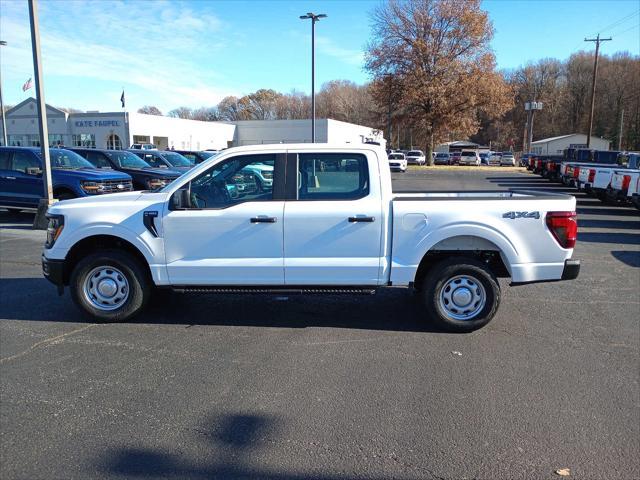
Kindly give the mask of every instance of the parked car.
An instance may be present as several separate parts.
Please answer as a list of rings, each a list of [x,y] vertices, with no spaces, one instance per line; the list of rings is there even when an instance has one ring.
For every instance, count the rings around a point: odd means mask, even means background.
[[[516,166],[516,162],[515,159],[513,152],[502,152],[502,154],[500,162],[500,166]]]
[[[437,165],[450,165],[451,161],[451,157],[449,153],[443,152],[437,152],[434,160],[434,164]]]
[[[158,148],[155,144],[147,143],[135,143],[131,145],[130,149],[155,150]]]
[[[533,154],[529,153],[524,153],[520,158],[520,166],[525,167],[529,166],[528,165],[528,161],[529,157]]]
[[[479,154],[475,151],[471,151],[462,151],[461,156],[459,161],[459,165],[478,166],[480,165],[480,159]]]
[[[407,161],[405,155],[402,153],[389,153],[388,158],[389,166],[392,171],[406,172],[407,166]]]
[[[455,151],[450,153],[450,161],[452,165],[458,165],[460,161],[461,156],[461,152],[459,151]]]
[[[206,160],[218,154],[218,151],[211,150],[201,151],[177,150],[174,151],[180,154],[189,160],[195,165],[201,163]]]
[[[95,167],[102,169],[113,169],[126,173],[131,176],[135,190],[156,190],[167,185],[180,176],[180,173],[166,168],[154,168],[136,155],[126,150],[110,150],[87,148],[73,148],[73,151],[84,157],[87,161]]]
[[[138,156],[151,166],[157,168],[167,168],[178,172],[183,173],[191,169],[195,165],[185,157],[174,151],[142,150],[131,150],[131,152]]]
[[[493,152],[490,156],[488,161],[488,165],[491,166],[500,166],[501,163],[502,153],[498,152]]]
[[[483,165],[489,165],[489,162],[490,152],[481,152],[483,153],[479,153],[480,160],[480,164]]]
[[[406,157],[407,163],[410,164],[425,165],[426,161],[424,154],[421,150],[411,150],[407,152]]]
[[[392,193],[386,152],[378,146],[361,144],[341,148],[319,144],[277,144],[232,148],[198,166],[158,192],[142,195],[132,191],[101,202],[99,198],[72,200],[49,208],[49,235],[43,254],[43,274],[62,291],[67,285],[76,306],[97,321],[125,321],[142,310],[156,285],[177,291],[214,293],[295,291],[321,293],[369,293],[388,285],[413,287],[420,293],[426,317],[456,331],[470,331],[486,325],[498,310],[501,294],[497,277],[511,277],[512,284],[574,279],[579,275],[580,261],[571,259],[577,236],[576,198],[558,193],[506,192],[472,192]],[[256,165],[274,166],[276,189],[232,199],[224,185],[233,182],[236,174]],[[345,169],[323,172],[317,170],[318,161],[341,164]]]
[[[129,175],[119,172],[110,172],[100,171],[80,156],[69,150],[52,147],[49,151],[51,167],[51,175],[54,198],[61,200],[112,193],[132,191],[132,180]],[[0,147],[0,207],[12,209],[34,209],[38,207],[40,199],[44,197],[43,165],[40,147]]]

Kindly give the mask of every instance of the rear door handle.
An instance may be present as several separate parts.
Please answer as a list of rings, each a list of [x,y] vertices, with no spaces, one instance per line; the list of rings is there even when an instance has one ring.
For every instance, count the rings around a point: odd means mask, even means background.
[[[250,220],[251,223],[274,223],[278,222],[276,217],[264,217],[260,216],[262,217],[252,217]]]
[[[375,221],[375,217],[367,216],[355,216],[353,217],[349,217],[348,220],[350,223],[359,222],[370,223]]]
[[[7,176],[3,178],[10,180],[14,180],[17,178],[13,176]]]

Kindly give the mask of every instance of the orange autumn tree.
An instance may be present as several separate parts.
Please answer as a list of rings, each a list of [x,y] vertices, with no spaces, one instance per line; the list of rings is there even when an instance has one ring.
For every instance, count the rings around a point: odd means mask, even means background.
[[[392,75],[397,89],[395,110],[413,127],[414,137],[424,142],[427,161],[433,163],[431,154],[435,142],[447,139],[449,135],[468,136],[478,132],[480,115],[498,118],[513,105],[513,93],[501,74],[496,71],[495,57],[489,46],[494,31],[486,12],[480,9],[480,0],[389,0],[372,13],[373,38],[368,45],[366,55],[366,68],[373,77],[372,95],[382,111],[388,104],[389,94],[383,86]]]

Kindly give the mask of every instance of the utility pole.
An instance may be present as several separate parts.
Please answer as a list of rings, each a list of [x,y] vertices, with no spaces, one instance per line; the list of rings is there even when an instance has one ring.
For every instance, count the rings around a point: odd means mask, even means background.
[[[611,41],[613,39],[610,37],[605,39],[600,37],[599,33],[595,39],[589,39],[585,38],[584,41],[589,42],[595,42],[596,44],[595,56],[592,80],[591,99],[591,103],[590,110],[588,131],[587,140],[587,149],[589,149],[591,140],[593,123],[593,118],[595,101],[595,97],[596,83],[598,62],[599,48],[601,42],[607,41]]]
[[[325,18],[328,16],[325,14],[315,14],[310,12],[305,15],[298,17],[301,19],[312,19],[312,47],[311,64],[312,70],[311,75],[312,79],[311,88],[312,116],[312,143],[315,143],[315,73],[315,23],[319,21],[321,18]]]
[[[38,122],[43,170],[42,177],[44,181],[44,198],[40,200],[37,213],[34,220],[33,229],[47,229],[46,211],[53,202],[53,198],[49,149],[46,109],[44,94],[40,44],[39,25],[38,19],[37,0],[28,0],[30,19],[31,35],[34,67],[36,94],[36,101],[38,108]]]
[[[618,140],[618,151],[621,151],[622,149],[623,128],[624,116],[624,109],[623,107],[621,111],[620,124]]]

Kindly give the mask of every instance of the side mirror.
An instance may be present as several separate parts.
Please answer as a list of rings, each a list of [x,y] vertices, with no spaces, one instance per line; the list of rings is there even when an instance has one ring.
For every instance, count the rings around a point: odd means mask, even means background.
[[[172,195],[169,206],[170,210],[178,210],[191,208],[191,203],[190,192],[188,188],[181,188]]]

